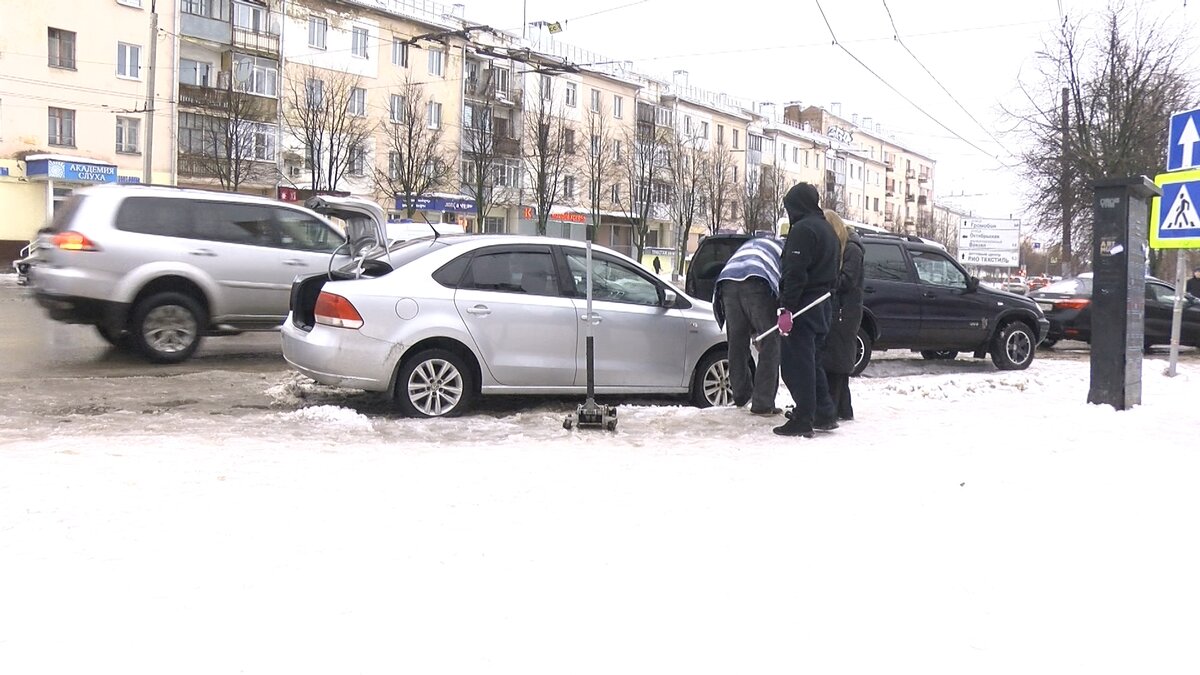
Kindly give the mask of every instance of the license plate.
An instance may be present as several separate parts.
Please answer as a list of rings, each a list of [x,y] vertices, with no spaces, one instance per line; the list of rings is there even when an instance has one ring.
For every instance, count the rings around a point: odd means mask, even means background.
[[[1053,303],[1037,302],[1038,306],[1044,311],[1051,311],[1054,307]]]

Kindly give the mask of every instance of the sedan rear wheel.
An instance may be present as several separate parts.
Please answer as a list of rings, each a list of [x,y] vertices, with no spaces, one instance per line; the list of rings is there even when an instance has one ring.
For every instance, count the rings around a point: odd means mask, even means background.
[[[729,377],[729,363],[726,353],[722,351],[715,351],[708,354],[701,359],[694,374],[691,396],[692,403],[697,407],[702,408],[733,405],[733,392]]]
[[[441,349],[428,349],[417,354],[404,365],[397,380],[397,397],[402,410],[407,416],[424,418],[457,416],[469,408],[474,386],[471,373],[462,358],[452,352]]]

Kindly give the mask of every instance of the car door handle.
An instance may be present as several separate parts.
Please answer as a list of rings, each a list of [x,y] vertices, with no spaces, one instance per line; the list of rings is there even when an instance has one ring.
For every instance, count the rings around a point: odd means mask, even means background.
[[[468,314],[479,316],[487,316],[491,314],[491,309],[484,305],[475,305],[477,306],[470,307],[465,310]]]
[[[193,249],[189,251],[190,256],[191,255],[209,257],[215,257],[216,253],[210,249],[201,248],[199,249]]]
[[[929,291],[928,291],[924,291],[922,294],[923,297],[928,298],[934,298],[938,296],[933,292]]]
[[[284,265],[291,266],[306,266],[306,262],[301,259],[294,259],[285,259],[283,262]]]

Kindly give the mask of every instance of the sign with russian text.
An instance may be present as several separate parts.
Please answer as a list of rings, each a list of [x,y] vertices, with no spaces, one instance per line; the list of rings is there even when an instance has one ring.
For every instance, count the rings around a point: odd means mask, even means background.
[[[468,197],[449,198],[443,197],[417,197],[414,201],[416,210],[425,211],[448,212],[470,214],[476,212],[476,201]],[[396,207],[397,211],[407,210],[407,199],[403,196],[396,196]]]
[[[117,183],[117,167],[111,164],[76,162],[52,159],[39,159],[27,161],[26,172],[27,177],[34,179],[42,179],[76,183]]]

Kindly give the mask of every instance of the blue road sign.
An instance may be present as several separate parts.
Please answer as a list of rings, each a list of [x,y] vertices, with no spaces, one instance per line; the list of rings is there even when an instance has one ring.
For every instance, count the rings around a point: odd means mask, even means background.
[[[1200,167],[1200,108],[1189,111],[1177,113],[1171,117],[1168,144],[1167,171],[1177,171]]]
[[[1200,248],[1200,216],[1196,200],[1200,195],[1200,169],[1188,172],[1159,174],[1154,181],[1162,189],[1162,196],[1152,199],[1150,219],[1150,246],[1155,249],[1172,248]]]

